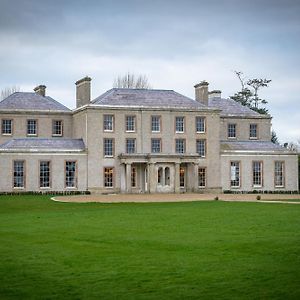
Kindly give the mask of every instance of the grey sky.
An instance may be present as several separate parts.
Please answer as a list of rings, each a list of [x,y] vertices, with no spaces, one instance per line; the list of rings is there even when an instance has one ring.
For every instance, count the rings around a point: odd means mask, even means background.
[[[23,91],[31,90],[36,84],[46,84],[50,95],[70,107],[75,107],[75,81],[86,75],[92,76],[92,93],[94,98],[111,87],[115,77],[128,71],[146,74],[154,88],[173,89],[193,98],[193,85],[204,79],[209,80],[211,89],[221,89],[226,98],[240,88],[232,70],[242,70],[248,78],[265,77],[272,79],[271,86],[260,94],[269,101],[268,107],[274,118],[273,125],[282,142],[300,139],[300,56],[300,1],[295,0],[277,1],[238,1],[234,0],[220,1],[160,1],[156,0],[148,1],[72,1],[0,0],[0,89],[13,85],[20,85]]]

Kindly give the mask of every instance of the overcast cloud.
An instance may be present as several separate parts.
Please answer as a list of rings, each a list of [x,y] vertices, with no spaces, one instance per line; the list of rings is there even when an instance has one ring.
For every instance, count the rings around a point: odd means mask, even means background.
[[[156,0],[148,1],[72,1],[0,0],[0,89],[14,85],[19,85],[23,91],[30,91],[38,84],[47,84],[47,93],[69,107],[74,109],[75,101],[75,81],[86,75],[92,76],[92,97],[96,97],[111,87],[115,77],[128,71],[147,75],[153,88],[173,89],[190,97],[194,97],[193,85],[204,79],[210,82],[210,89],[221,89],[224,97],[228,97],[239,89],[239,83],[233,74],[233,70],[241,70],[249,78],[259,77],[272,79],[270,87],[262,91],[261,96],[267,99],[270,113],[274,116],[273,125],[281,141],[297,141],[300,137],[300,17],[300,2],[296,0],[267,0],[181,1]]]

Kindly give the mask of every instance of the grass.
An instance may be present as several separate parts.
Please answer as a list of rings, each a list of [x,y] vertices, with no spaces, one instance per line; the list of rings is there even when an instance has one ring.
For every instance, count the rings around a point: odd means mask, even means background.
[[[127,204],[103,204],[95,203],[83,204],[51,202],[47,196],[0,196],[0,299],[184,299],[300,299],[300,206],[284,204],[236,203],[216,201],[210,202]]]

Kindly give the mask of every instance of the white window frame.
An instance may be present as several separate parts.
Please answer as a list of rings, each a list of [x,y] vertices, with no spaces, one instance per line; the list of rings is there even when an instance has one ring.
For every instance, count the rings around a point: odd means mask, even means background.
[[[1,122],[1,131],[2,135],[9,135],[9,136],[13,134],[13,120],[11,119],[2,119]]]
[[[263,185],[263,162],[261,161],[252,161],[252,179],[253,187],[256,188],[261,188]]]
[[[134,115],[128,115],[124,118],[126,118],[125,124],[126,128],[126,132],[135,132],[136,130],[136,116]]]
[[[206,155],[206,140],[204,139],[197,139],[196,142],[196,153],[198,153],[201,157],[205,157]]]
[[[77,188],[77,161],[65,161],[65,188]]]
[[[129,154],[136,153],[136,139],[134,138],[127,138],[126,141],[126,153]]]
[[[178,133],[184,133],[185,131],[185,117],[183,116],[176,116],[175,119],[175,132]]]
[[[159,138],[155,138],[151,139],[151,153],[161,153],[161,139]],[[160,151],[155,151],[158,149]],[[160,147],[157,147],[158,146]]]
[[[196,129],[196,133],[205,133],[206,129],[206,119],[205,117],[197,116],[196,115],[195,123]]]
[[[151,116],[151,131],[157,133],[157,132],[161,132],[161,116],[156,115],[152,115],[154,116]]]
[[[201,188],[205,188],[206,186],[206,178],[207,180],[206,171],[206,167],[198,167],[198,187]],[[204,181],[203,179],[204,177]]]
[[[237,133],[237,125],[234,123],[229,123],[227,127],[227,137],[230,139],[236,139]]]
[[[103,141],[103,145],[104,157],[114,157],[114,139],[112,138],[104,138]]]
[[[38,124],[37,120],[35,119],[27,119],[27,136],[37,136]]]
[[[175,142],[175,152],[180,154],[184,154],[186,151],[186,140],[184,139],[176,139]]]
[[[252,139],[258,139],[258,125],[255,123],[251,123],[249,126],[249,138]],[[255,133],[255,135],[252,134]]]
[[[240,161],[231,161],[230,164],[230,187],[233,188],[240,188],[241,184],[241,166]]]
[[[40,161],[39,164],[39,187],[42,189],[51,187],[51,161]],[[45,165],[47,167],[44,169]],[[47,168],[48,166],[48,170]]]
[[[274,184],[275,188],[281,188],[285,187],[285,162],[283,161],[275,161],[274,164]],[[279,168],[278,169],[278,164],[281,167]]]
[[[113,132],[114,130],[114,115],[109,114],[105,114],[104,116],[103,114],[103,131],[108,132]]]

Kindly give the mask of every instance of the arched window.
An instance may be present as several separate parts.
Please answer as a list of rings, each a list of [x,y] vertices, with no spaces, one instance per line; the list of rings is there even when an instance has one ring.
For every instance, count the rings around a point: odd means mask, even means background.
[[[170,185],[170,169],[171,168],[167,167],[165,169],[165,185]]]

